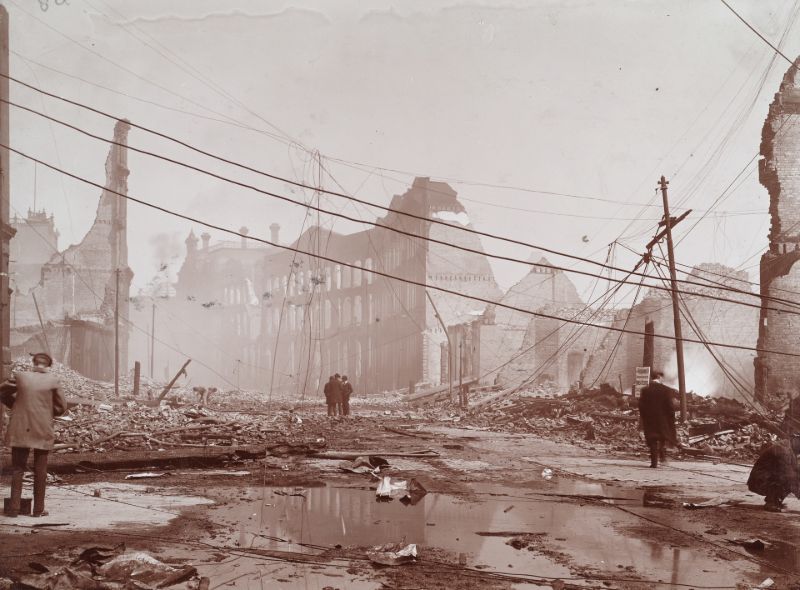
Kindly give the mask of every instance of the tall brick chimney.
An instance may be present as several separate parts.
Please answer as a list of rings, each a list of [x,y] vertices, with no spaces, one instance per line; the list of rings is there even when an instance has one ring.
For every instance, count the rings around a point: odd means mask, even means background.
[[[271,238],[269,240],[278,245],[279,241],[279,237],[280,225],[277,223],[272,223],[269,227],[271,234]]]
[[[210,239],[211,238],[210,234],[206,232],[205,231],[202,235],[201,233],[201,238],[203,245],[203,250],[208,252]]]
[[[248,241],[246,237],[248,235],[249,231],[249,230],[246,226],[242,226],[239,231],[240,234],[242,234],[241,241],[241,248],[246,249],[248,245]]]

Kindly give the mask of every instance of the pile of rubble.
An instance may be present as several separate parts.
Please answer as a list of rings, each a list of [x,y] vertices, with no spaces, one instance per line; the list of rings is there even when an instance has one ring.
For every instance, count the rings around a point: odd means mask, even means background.
[[[278,454],[310,453],[325,447],[328,440],[337,438],[339,430],[351,429],[352,425],[329,420],[324,416],[301,417],[292,409],[276,410],[267,415],[220,411],[196,406],[174,407],[165,405],[150,407],[130,401],[116,404],[80,404],[72,407],[68,413],[55,421],[56,442],[54,450],[59,453],[81,452],[138,451],[160,450],[181,447],[194,448],[227,447],[258,445]]]
[[[541,437],[594,447],[602,444],[609,450],[621,452],[640,452],[643,447],[636,402],[634,398],[620,394],[611,387],[562,395],[534,393],[523,394],[480,409],[466,417],[462,422],[488,430],[534,434]],[[678,434],[687,454],[699,456],[703,455],[730,459],[753,460],[765,445],[776,440],[777,417],[757,412],[735,400],[720,397],[706,398],[690,394],[688,398],[688,413],[690,418],[685,425],[679,425]]]

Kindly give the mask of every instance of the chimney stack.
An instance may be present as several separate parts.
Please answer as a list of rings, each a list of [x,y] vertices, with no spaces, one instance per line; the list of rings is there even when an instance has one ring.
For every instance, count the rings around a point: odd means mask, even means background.
[[[198,240],[194,234],[193,230],[191,230],[189,235],[186,239],[185,242],[187,250],[187,256],[191,256],[196,252],[197,248],[197,244]]]
[[[242,226],[239,231],[240,234],[242,234],[241,243],[241,247],[246,250],[248,241],[246,238],[249,232],[249,230],[246,226]]]
[[[272,223],[269,227],[271,234],[271,242],[278,244],[279,242],[279,237],[280,225],[277,223]]]
[[[208,251],[209,247],[209,242],[211,237],[209,233],[205,232],[201,235],[201,237],[203,244],[203,249],[204,251]]]

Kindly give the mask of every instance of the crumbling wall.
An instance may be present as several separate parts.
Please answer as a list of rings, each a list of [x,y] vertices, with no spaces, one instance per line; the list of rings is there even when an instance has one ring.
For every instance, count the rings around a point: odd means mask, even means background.
[[[126,196],[128,175],[126,142],[130,125],[125,121],[118,121],[114,129],[114,140],[117,144],[110,148],[105,165],[106,183],[100,198],[94,223],[81,242],[53,255],[42,267],[39,282],[27,293],[20,293],[12,299],[14,306],[12,313],[15,323],[12,340],[22,341],[22,334],[32,326],[49,325],[61,326],[62,330],[70,330],[69,322],[73,320],[93,321],[102,327],[113,326],[116,292],[118,287],[120,317],[128,318],[129,297],[132,274],[127,262],[127,201],[116,193]],[[105,367],[95,372],[98,379],[106,376],[109,357],[106,339],[87,339],[82,353],[98,357],[81,361],[83,367]],[[120,360],[123,373],[127,366],[128,323],[123,320],[120,324]],[[69,356],[57,359],[69,364]],[[113,353],[109,358],[113,369]],[[15,338],[14,331],[21,331]]]
[[[741,302],[753,303],[756,298],[719,289],[719,284],[747,290],[747,274],[719,265],[703,264],[692,271],[688,278],[695,282],[705,281],[710,286],[704,287],[681,284],[682,332],[685,339],[704,340],[753,348],[756,342],[758,309],[741,305]],[[744,389],[746,399],[750,398],[753,389],[752,364],[755,353],[751,350],[711,346],[713,353],[723,364],[730,375],[726,374],[717,361],[702,343],[683,342],[687,390],[704,395],[722,395],[742,398],[740,390]],[[655,338],[653,368],[664,372],[666,382],[677,388],[677,360],[674,341],[674,328],[671,298],[668,292],[653,290],[631,310],[619,310],[613,324],[615,328],[623,328],[632,332],[644,332],[646,322],[653,321],[655,333],[669,338]],[[608,383],[618,389],[621,376],[623,390],[629,390],[633,384],[635,368],[643,363],[644,336],[630,333],[609,332],[587,367],[586,385]],[[734,301],[722,301],[700,295],[726,298]]]
[[[763,296],[781,298],[800,303],[800,269],[796,264],[800,256],[800,124],[800,80],[797,73],[798,59],[785,75],[772,103],[762,131],[761,154],[763,158],[759,164],[760,183],[767,189],[770,198],[769,209],[771,224],[769,235],[769,250],[761,257],[761,292]],[[759,326],[758,347],[765,350],[795,352],[800,351],[800,317],[795,315],[797,307],[763,298]],[[759,353],[755,363],[756,392],[759,398],[766,401],[782,398],[786,392],[796,393],[800,388],[800,358],[770,353]]]
[[[535,312],[545,309],[573,309],[570,315],[574,315],[576,309],[583,306],[581,299],[573,283],[565,273],[549,268],[550,262],[535,251],[530,258],[531,268],[528,274],[504,294],[500,301],[505,305]],[[540,337],[556,328],[545,318],[535,318],[532,314],[497,306],[495,320],[497,328],[502,334],[491,352],[482,353],[487,364],[497,366],[502,365],[533,345],[535,335],[530,331],[538,325]],[[560,332],[544,341],[537,347],[538,351],[530,351],[518,360],[504,366],[500,373],[500,382],[509,385],[520,382],[524,374],[536,371],[539,364],[547,358],[546,349],[554,342],[563,342]]]

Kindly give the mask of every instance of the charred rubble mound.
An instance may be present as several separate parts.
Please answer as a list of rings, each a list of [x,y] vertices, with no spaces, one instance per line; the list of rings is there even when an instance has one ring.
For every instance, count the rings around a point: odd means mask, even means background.
[[[622,394],[609,386],[597,389],[560,395],[535,393],[525,393],[470,415],[465,421],[474,426],[490,430],[518,433],[530,433],[541,437],[619,452],[643,452],[643,439],[640,433],[637,402],[632,396]],[[687,402],[687,424],[678,424],[678,432],[686,454],[698,456],[703,455],[728,459],[754,460],[765,445],[778,439],[780,420],[778,416],[726,397],[704,397],[688,393]],[[680,407],[676,398],[676,410]]]

